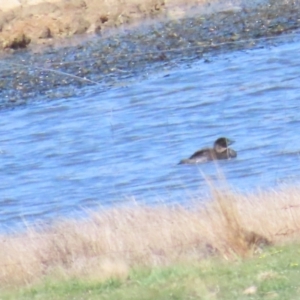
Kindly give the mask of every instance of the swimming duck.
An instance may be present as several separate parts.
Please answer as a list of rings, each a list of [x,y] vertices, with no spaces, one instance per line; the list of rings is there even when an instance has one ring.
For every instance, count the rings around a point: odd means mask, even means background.
[[[213,148],[207,148],[201,149],[195,152],[190,158],[181,160],[178,164],[196,164],[214,160],[225,159],[235,158],[237,156],[237,152],[230,148],[228,146],[235,142],[225,137],[222,137],[217,139],[214,143],[214,144]]]

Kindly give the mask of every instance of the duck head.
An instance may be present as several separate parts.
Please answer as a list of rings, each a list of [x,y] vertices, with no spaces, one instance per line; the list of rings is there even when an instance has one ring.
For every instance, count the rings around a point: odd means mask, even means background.
[[[221,137],[216,140],[214,144],[214,150],[218,153],[222,153],[226,151],[230,150],[236,153],[235,151],[227,147],[230,145],[234,143],[234,141],[224,137]],[[234,158],[236,156],[235,154]]]

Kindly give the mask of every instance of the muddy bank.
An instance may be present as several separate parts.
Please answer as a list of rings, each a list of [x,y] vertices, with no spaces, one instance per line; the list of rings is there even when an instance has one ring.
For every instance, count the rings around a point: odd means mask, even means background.
[[[205,12],[209,6],[214,6],[213,10],[240,10],[243,6],[256,5],[268,0],[253,0],[250,5],[246,0],[230,0],[226,1],[214,0],[210,1],[206,0],[191,0],[187,1],[181,0],[132,0],[128,1],[122,0],[14,0],[9,1],[5,0],[0,0],[0,49],[14,49],[25,48],[31,44],[51,44],[55,41],[78,35],[87,34],[103,34],[108,30],[114,28],[118,28],[132,24],[144,23],[147,20],[160,20],[175,19],[189,17],[196,11]]]
[[[160,15],[166,15],[167,11],[172,11],[172,6],[176,4],[174,1],[170,2],[163,0],[133,0],[129,1],[119,0],[106,1],[102,0],[50,0],[46,1],[36,0],[34,1],[22,1],[18,6],[18,1],[10,4],[6,2],[0,3],[0,10],[2,7],[2,12],[0,12],[0,47],[5,48],[23,48],[32,43],[51,43],[52,39],[64,38],[79,34],[90,33],[101,33],[110,28],[115,28],[122,25],[131,24],[138,21],[156,17]],[[197,4],[198,0],[192,0],[191,4]]]
[[[293,1],[288,2],[262,5],[251,8],[247,7],[205,14],[197,13],[190,17],[170,19],[166,21],[143,25],[131,30],[123,30],[108,36],[94,35],[92,39],[79,43],[74,46],[58,47],[50,46],[39,52],[35,50],[29,51],[20,50],[0,61],[0,108],[4,108],[24,104],[36,100],[49,100],[74,96],[78,96],[80,92],[86,93],[86,88],[98,92],[113,87],[125,86],[131,79],[135,80],[147,76],[156,70],[168,70],[178,64],[188,64],[201,59],[209,62],[210,56],[222,52],[273,45],[273,37],[290,33],[296,33],[290,39],[300,38],[297,33],[300,26],[300,4]]]

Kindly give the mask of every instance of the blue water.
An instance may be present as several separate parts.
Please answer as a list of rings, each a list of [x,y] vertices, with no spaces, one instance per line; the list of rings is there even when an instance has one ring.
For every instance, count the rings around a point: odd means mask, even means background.
[[[179,65],[170,71],[153,74],[143,81],[128,83],[125,87],[112,89],[104,93],[89,87],[83,97],[38,103],[0,112],[0,206],[1,231],[19,228],[38,221],[46,222],[50,219],[65,216],[72,217],[81,215],[82,211],[103,206],[130,204],[133,199],[138,202],[152,204],[163,202],[170,203],[187,203],[192,198],[204,198],[208,190],[204,177],[217,178],[220,171],[225,177],[229,185],[240,191],[251,191],[260,188],[275,188],[281,184],[298,184],[300,176],[300,140],[299,135],[300,115],[300,86],[299,82],[300,58],[300,42],[288,42],[275,47],[234,53],[213,57],[209,63],[198,61],[191,66]],[[193,166],[176,164],[182,159],[189,156],[199,148],[209,146],[221,135],[237,141],[232,146],[238,153],[237,159]]]

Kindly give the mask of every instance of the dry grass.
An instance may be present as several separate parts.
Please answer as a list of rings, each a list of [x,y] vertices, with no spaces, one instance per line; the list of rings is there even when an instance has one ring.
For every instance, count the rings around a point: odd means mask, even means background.
[[[109,210],[91,214],[90,218],[83,221],[61,221],[50,228],[39,231],[30,229],[24,235],[2,237],[2,246],[0,250],[0,260],[1,268],[0,279],[2,284],[11,285],[21,284],[34,282],[46,275],[53,274],[63,277],[81,277],[98,280],[103,280],[109,277],[126,277],[130,268],[136,265],[165,265],[175,261],[200,260],[211,254],[219,255],[226,259],[232,259],[237,256],[250,256],[264,245],[281,243],[299,240],[300,216],[300,189],[294,188],[289,188],[279,191],[261,192],[254,195],[242,195],[228,191],[222,192],[213,190],[213,201],[206,205],[188,209],[180,206],[171,208],[166,206],[154,207],[138,206]]]

